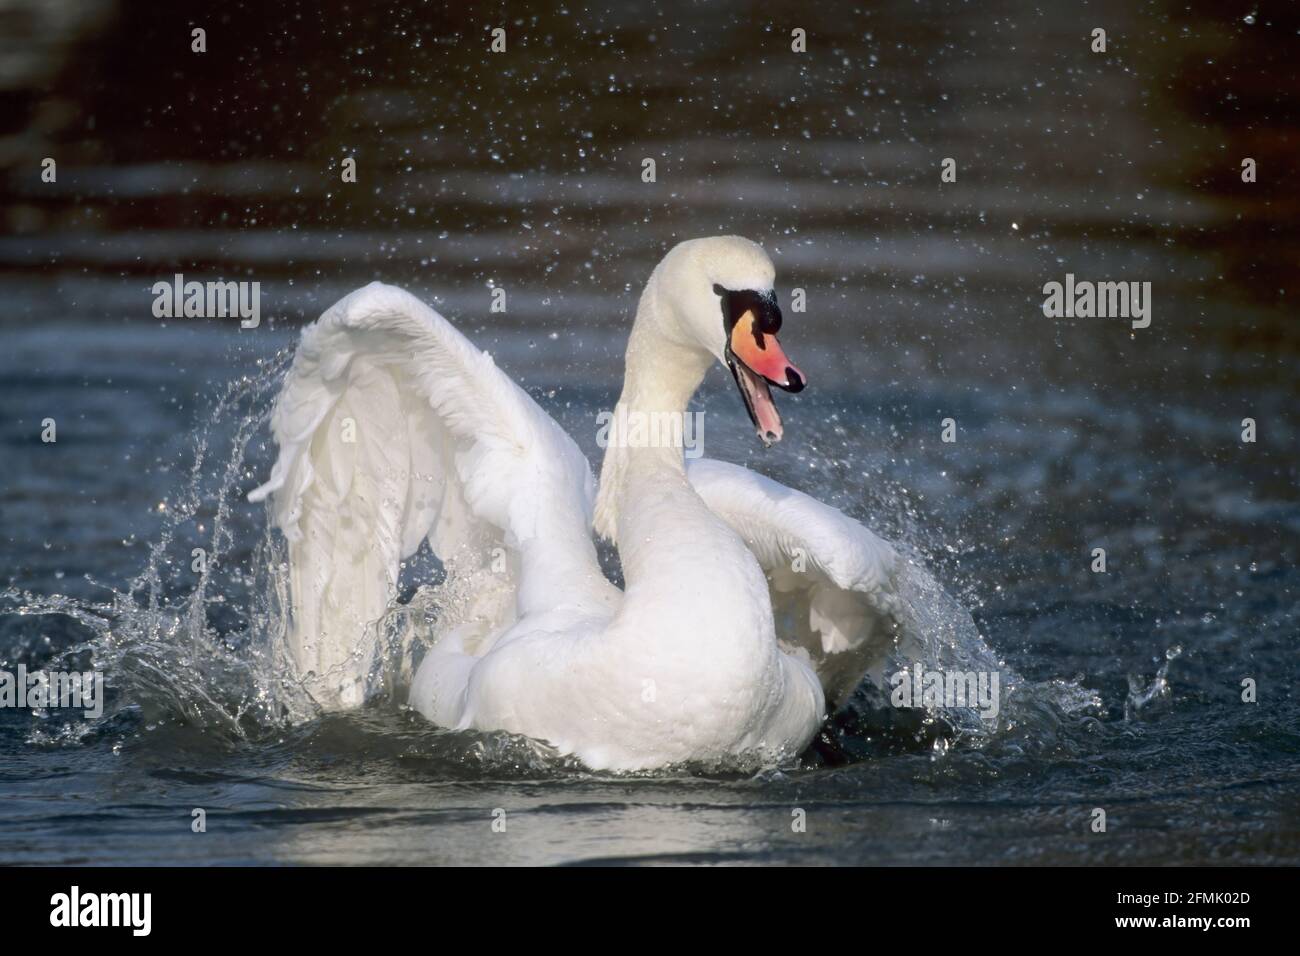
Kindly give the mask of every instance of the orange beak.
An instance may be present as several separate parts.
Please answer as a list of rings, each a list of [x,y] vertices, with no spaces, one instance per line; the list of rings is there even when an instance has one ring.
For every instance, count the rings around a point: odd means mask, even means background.
[[[737,321],[732,331],[729,342],[732,353],[750,369],[778,387],[794,392],[802,391],[805,381],[802,374],[787,357],[776,335],[761,331],[756,325],[754,312],[748,309]]]
[[[792,392],[800,392],[807,382],[802,373],[786,355],[774,332],[765,332],[760,326],[753,308],[744,311],[736,320],[728,338],[727,359],[760,439],[768,446],[780,440],[784,433],[781,418],[772,399],[769,384]]]

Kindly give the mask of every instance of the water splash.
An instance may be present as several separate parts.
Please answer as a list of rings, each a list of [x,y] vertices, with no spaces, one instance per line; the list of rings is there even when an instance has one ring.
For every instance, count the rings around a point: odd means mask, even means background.
[[[111,711],[105,714],[111,724],[132,713],[147,723],[171,720],[191,724],[225,738],[240,739],[308,718],[315,710],[281,652],[287,602],[284,554],[265,525],[249,551],[246,536],[236,528],[250,442],[269,417],[272,397],[291,356],[286,352],[257,362],[259,371],[230,382],[216,399],[190,446],[192,459],[183,487],[158,506],[164,522],[142,571],[122,589],[90,581],[106,593],[102,601],[80,600],[62,595],[40,595],[13,589],[0,592],[0,613],[25,619],[43,635],[28,651],[46,668],[76,660],[105,674]],[[70,742],[99,731],[81,724],[63,734]],[[37,738],[49,739],[48,730],[35,729]]]
[[[1139,720],[1154,704],[1168,700],[1171,694],[1171,686],[1168,679],[1168,675],[1171,663],[1182,655],[1182,648],[1179,644],[1166,649],[1164,662],[1159,667],[1155,676],[1149,684],[1137,675],[1131,674],[1127,675],[1128,689],[1124,705],[1124,720],[1129,721]]]
[[[1073,729],[1097,720],[1103,709],[1100,696],[1072,680],[1027,681],[986,643],[970,613],[939,583],[918,554],[905,550],[905,562],[899,577],[900,607],[897,616],[897,646],[884,672],[886,687],[865,680],[845,707],[828,722],[813,745],[819,762],[834,765],[898,753],[925,751],[938,760],[957,749],[965,752],[993,747],[1007,754],[1053,751],[1064,744]],[[892,696],[896,677],[919,666],[924,673],[973,675],[998,676],[997,714],[988,714],[971,702],[932,701],[918,697],[909,705],[900,706]]]

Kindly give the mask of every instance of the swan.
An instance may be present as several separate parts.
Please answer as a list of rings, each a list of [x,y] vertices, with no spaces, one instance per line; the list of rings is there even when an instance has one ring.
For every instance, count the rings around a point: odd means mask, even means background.
[[[730,236],[688,240],[672,248],[648,277],[628,339],[623,386],[606,444],[598,491],[587,458],[551,416],[442,316],[402,289],[374,282],[342,298],[304,331],[270,419],[279,454],[268,480],[247,497],[270,502],[271,519],[288,541],[290,619],[284,635],[288,657],[322,710],[360,707],[375,651],[362,637],[394,604],[400,565],[426,540],[453,580],[470,581],[472,594],[426,653],[411,682],[409,705],[441,728],[512,732],[534,738],[596,770],[631,771],[742,760],[769,766],[798,755],[866,675],[878,680],[897,639],[899,555],[891,545],[836,509],[736,464],[684,457],[680,428],[649,442],[635,424],[654,416],[681,416],[714,362],[731,372],[759,439],[769,445],[784,435],[770,386],[798,393],[807,380],[783,350],[773,262],[756,242]],[[621,591],[601,571],[592,530],[616,545],[626,581]]]

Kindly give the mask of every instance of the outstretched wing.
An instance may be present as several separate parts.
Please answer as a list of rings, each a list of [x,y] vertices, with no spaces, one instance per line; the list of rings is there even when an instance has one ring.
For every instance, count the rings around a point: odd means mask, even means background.
[[[375,282],[346,296],[305,329],[270,422],[280,452],[268,482],[248,495],[253,502],[271,496],[273,519],[289,541],[291,616],[287,648],[310,692],[324,708],[353,707],[362,703],[374,651],[373,626],[394,600],[400,565],[426,539],[449,570],[483,575],[492,586],[482,590],[476,611],[479,621],[457,645],[470,654],[520,616],[599,599],[605,586],[589,531],[594,484],[588,462],[567,434],[520,388],[439,314],[402,289]]]
[[[807,656],[820,678],[831,713],[843,703],[866,675],[883,687],[883,670],[894,647],[899,604],[897,574],[900,558],[891,546],[842,512],[741,466],[701,458],[687,463],[690,482],[710,508],[742,537],[767,575],[779,639],[788,652]]]

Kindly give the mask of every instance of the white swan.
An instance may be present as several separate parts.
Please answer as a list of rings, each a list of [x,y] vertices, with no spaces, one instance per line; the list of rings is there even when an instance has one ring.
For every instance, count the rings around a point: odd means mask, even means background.
[[[714,461],[685,462],[679,432],[658,446],[637,437],[635,422],[664,414],[680,416],[714,360],[730,367],[762,441],[778,441],[783,430],[767,384],[798,391],[804,379],[781,350],[773,265],[760,246],[739,237],[720,237],[682,242],[654,269],[641,298],[627,349],[624,388],[613,421],[597,498],[588,461],[553,419],[441,316],[401,289],[374,283],[343,298],[305,330],[271,422],[281,452],[268,482],[248,496],[255,501],[272,496],[273,518],[289,540],[292,615],[287,649],[319,705],[335,709],[360,706],[371,661],[361,636],[394,601],[399,565],[426,539],[452,575],[474,580],[473,602],[426,655],[411,685],[410,704],[441,727],[510,731],[543,740],[594,769],[633,770],[742,757],[768,763],[799,753],[867,672],[878,672],[893,644],[898,558],[892,547],[840,512],[741,467]],[[621,592],[601,572],[592,538],[593,510],[596,531],[617,543],[626,583]]]

